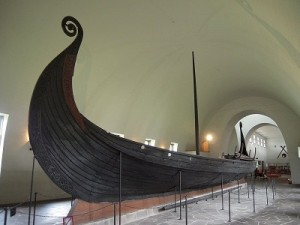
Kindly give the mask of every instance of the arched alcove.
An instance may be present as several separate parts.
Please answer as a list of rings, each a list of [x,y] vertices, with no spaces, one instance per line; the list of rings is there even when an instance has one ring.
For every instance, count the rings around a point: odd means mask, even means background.
[[[291,170],[292,182],[296,184],[300,183],[300,176],[298,173],[300,166],[298,155],[299,137],[300,122],[299,119],[295,113],[284,105],[279,102],[272,99],[260,97],[246,97],[242,98],[236,99],[225,105],[212,114],[207,120],[202,129],[202,134],[208,133],[213,133],[215,137],[210,146],[210,151],[208,156],[213,157],[219,157],[223,152],[232,154],[234,152],[235,146],[239,144],[239,140],[237,140],[236,135],[235,126],[240,120],[246,116],[254,114],[260,114],[268,117],[275,121],[282,134],[286,144],[286,149],[289,149],[288,153]]]
[[[290,170],[288,152],[284,138],[281,131],[276,122],[271,118],[267,116],[259,114],[253,114],[246,116],[240,120],[243,125],[242,129],[245,139],[246,144],[246,148],[251,157],[254,157],[254,152],[256,152],[255,158],[258,162],[260,174],[275,172],[286,176],[290,175]],[[235,126],[236,136],[240,144],[240,132],[239,121]]]

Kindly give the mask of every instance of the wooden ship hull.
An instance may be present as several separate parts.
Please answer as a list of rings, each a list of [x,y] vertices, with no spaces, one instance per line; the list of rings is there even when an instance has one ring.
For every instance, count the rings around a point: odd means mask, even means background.
[[[29,136],[34,155],[45,172],[56,185],[74,197],[90,202],[97,202],[126,200],[158,195],[162,193],[170,192],[180,186],[182,190],[188,190],[204,188],[239,179],[253,172],[255,168],[254,162],[236,160],[216,159],[181,153],[177,153],[154,147],[116,136],[102,129],[91,122],[78,111],[74,100],[72,88],[72,77],[77,55],[83,36],[81,25],[72,17],[65,17],[62,22],[62,27],[67,36],[75,36],[74,41],[45,68],[38,80],[33,92],[29,112]]]

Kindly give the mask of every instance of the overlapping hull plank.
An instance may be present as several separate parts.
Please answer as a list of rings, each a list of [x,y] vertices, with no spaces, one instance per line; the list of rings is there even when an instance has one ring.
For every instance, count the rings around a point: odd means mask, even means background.
[[[181,171],[182,183],[182,190],[202,188],[220,184],[223,177],[224,183],[241,178],[256,169],[254,163],[235,160],[215,159],[172,152],[170,157],[168,151],[129,140],[109,133],[92,123],[79,112],[74,101],[72,89],[72,77],[77,55],[83,36],[83,32],[79,23],[73,17],[65,17],[62,22],[63,30],[70,36],[76,36],[73,42],[44,69],[34,89],[29,110],[29,135],[34,155],[48,176],[62,189],[73,196],[89,202],[112,201],[118,201],[119,195],[120,169],[120,157],[122,157],[122,188],[121,192],[123,200],[143,197],[172,191],[179,186],[179,174]]]

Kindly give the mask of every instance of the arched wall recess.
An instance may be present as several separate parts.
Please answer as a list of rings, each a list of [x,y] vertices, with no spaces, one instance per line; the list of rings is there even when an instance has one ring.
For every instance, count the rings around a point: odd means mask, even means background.
[[[213,145],[210,146],[210,157],[218,157],[223,153],[221,152],[230,153],[234,152],[234,145],[239,143],[238,142],[234,143],[233,139],[235,131],[234,127],[236,123],[244,117],[251,114],[261,114],[272,118],[277,124],[282,133],[284,139],[289,150],[289,157],[291,169],[292,182],[296,184],[300,184],[300,175],[298,172],[300,169],[300,160],[298,157],[298,151],[297,149],[299,144],[300,130],[300,118],[291,110],[281,103],[272,99],[260,97],[246,97],[233,100],[218,110],[211,114],[210,118],[207,118],[206,122],[202,127],[202,133],[208,132],[214,132],[217,138]]]
[[[245,138],[248,153],[253,157],[256,148],[256,159],[259,160],[264,161],[269,164],[285,164],[289,163],[288,157],[283,158],[278,156],[281,156],[281,150],[280,146],[286,146],[285,141],[279,128],[275,121],[268,117],[260,114],[252,114],[240,119],[243,124],[243,130]],[[240,140],[239,123],[235,124],[235,129],[237,136],[236,140]]]

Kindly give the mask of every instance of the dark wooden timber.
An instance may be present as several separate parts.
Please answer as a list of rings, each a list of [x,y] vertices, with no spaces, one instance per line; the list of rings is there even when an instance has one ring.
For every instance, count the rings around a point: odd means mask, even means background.
[[[29,131],[30,141],[35,157],[47,175],[62,189],[74,197],[90,202],[110,201],[115,202],[119,201],[120,173],[120,162],[122,166],[122,200],[134,199],[155,196],[172,191],[180,185],[177,178],[180,170],[182,174],[181,187],[184,191],[203,188],[219,184],[222,176],[225,183],[239,179],[255,170],[255,162],[246,162],[237,160],[217,159],[191,155],[183,153],[174,153],[170,155],[168,150],[161,149],[116,136],[102,129],[91,122],[78,111],[74,100],[72,88],[72,77],[77,55],[83,36],[83,31],[81,26],[75,18],[68,16],[63,19],[62,24],[63,30],[68,36],[75,37],[74,41],[63,51],[49,63],[40,76],[33,91],[29,112]]]
[[[197,92],[197,87],[196,76],[195,67],[194,52],[192,52],[193,70],[193,81],[194,99],[194,105],[195,125],[195,141],[196,155],[200,155],[199,135],[199,130],[198,113],[198,109]]]
[[[246,145],[244,136],[242,130],[242,122],[239,123],[240,129],[240,135],[241,141],[240,149],[239,151],[241,157],[243,155],[249,157],[249,155],[246,149]]]

